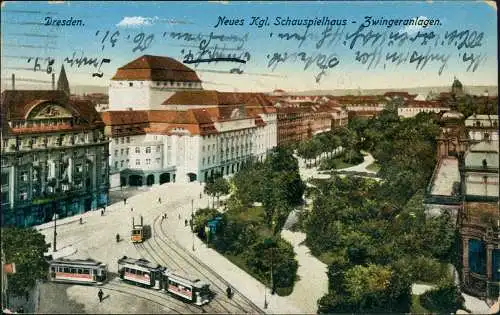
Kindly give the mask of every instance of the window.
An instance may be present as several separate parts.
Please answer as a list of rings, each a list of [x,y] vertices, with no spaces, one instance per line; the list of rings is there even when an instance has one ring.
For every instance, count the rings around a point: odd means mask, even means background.
[[[215,144],[212,145],[213,150],[215,150]]]
[[[160,160],[161,162],[160,158],[156,158],[156,164],[160,164]]]
[[[208,157],[208,164],[210,164],[211,159],[212,158]]]
[[[140,165],[140,160],[138,159],[136,159],[136,165]]]
[[[115,169],[119,168],[118,167],[118,161],[116,161],[115,164]]]
[[[202,152],[206,151],[205,150],[205,146],[202,146]]]
[[[19,194],[20,200],[27,200],[28,198],[28,196],[27,191],[21,191],[20,196]]]
[[[127,137],[126,140],[127,143],[130,143],[130,137]]]
[[[120,151],[120,154],[123,155],[124,154],[124,150],[123,147]]]
[[[129,152],[129,148],[126,149],[126,153],[128,156]]]
[[[146,165],[150,165],[151,160],[150,159],[146,159]]]
[[[28,174],[27,172],[22,172],[21,175],[22,182],[23,180],[24,182],[28,181]]]
[[[120,163],[120,166],[123,167],[124,166],[124,162],[123,159]]]
[[[159,144],[156,148],[156,152],[160,152],[160,146]]]
[[[119,144],[119,140],[117,137],[115,140],[115,144]]]
[[[205,165],[205,158],[203,158],[202,161],[202,165]]]
[[[121,144],[124,144],[124,138],[122,136],[121,140]]]
[[[115,156],[118,156],[118,150],[115,150]]]
[[[138,147],[135,148],[135,153],[140,153],[140,148]]]
[[[146,153],[151,153],[151,147],[146,147]]]

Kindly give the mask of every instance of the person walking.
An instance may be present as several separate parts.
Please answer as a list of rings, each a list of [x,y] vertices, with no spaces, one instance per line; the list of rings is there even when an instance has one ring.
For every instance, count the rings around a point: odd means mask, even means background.
[[[181,215],[179,213],[178,215],[179,221],[181,219]]]
[[[124,198],[124,205],[126,205],[127,199],[128,198]]]
[[[131,212],[133,212],[133,207],[131,207]]]
[[[79,221],[80,225],[83,224],[83,219],[80,217]]]
[[[99,302],[102,302],[103,298],[103,294],[104,296],[102,289],[100,289],[98,293]]]
[[[188,222],[186,218],[185,220],[185,225],[186,227]]]
[[[104,210],[101,209],[101,216],[105,215],[104,214]]]
[[[161,203],[161,197],[158,198],[158,203],[162,204]]]

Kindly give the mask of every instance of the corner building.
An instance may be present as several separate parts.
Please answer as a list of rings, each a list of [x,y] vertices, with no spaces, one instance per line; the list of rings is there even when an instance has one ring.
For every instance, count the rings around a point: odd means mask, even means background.
[[[104,124],[92,104],[86,101],[70,100],[68,91],[56,90],[7,90],[2,93],[1,101],[2,125],[1,145],[2,153],[1,162],[2,226],[31,226],[50,221],[55,213],[61,218],[85,212],[106,205],[108,200],[109,177],[108,160],[108,147],[109,143],[104,135]]]
[[[276,111],[269,100],[262,93],[234,93],[203,90],[196,72],[173,59],[166,57],[145,55],[118,69],[110,85],[110,110],[100,113],[106,125],[106,135],[111,136],[110,151],[110,166],[113,173],[119,177],[119,186],[129,185],[136,186],[161,184],[176,181],[204,181],[215,174],[230,175],[238,171],[243,164],[253,159],[263,160],[269,150],[276,146]]]

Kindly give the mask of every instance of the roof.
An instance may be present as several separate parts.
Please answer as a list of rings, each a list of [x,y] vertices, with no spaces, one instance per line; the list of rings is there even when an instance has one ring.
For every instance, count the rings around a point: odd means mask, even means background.
[[[172,58],[161,56],[144,55],[119,68],[112,80],[125,80],[130,81],[135,80],[158,81],[172,81],[195,82],[202,83],[195,71],[176,60]]]
[[[163,102],[162,105],[230,105],[245,104],[251,102],[251,101],[261,106],[272,106],[272,102],[262,93],[244,92],[246,93],[236,92],[221,92],[213,90],[196,90],[194,91],[179,91]]]
[[[452,196],[453,192],[453,186],[455,182],[460,182],[460,176],[458,160],[457,158],[449,157],[450,158],[445,158],[440,161],[437,172],[432,182],[431,195],[437,195]]]
[[[7,120],[20,120],[24,119],[35,102],[40,101],[48,101],[60,104],[64,104],[68,102],[69,98],[64,91],[58,90],[5,90],[2,94],[1,100],[2,112],[7,114]]]
[[[70,99],[68,95],[63,91],[59,90],[6,90],[1,94],[2,127],[6,129],[2,131],[8,131],[8,121],[17,120],[25,120],[31,112],[40,106],[44,106],[48,102],[62,107],[70,112],[73,117],[80,117],[91,126],[100,125],[103,123],[93,104],[87,100],[80,100]],[[47,129],[40,127],[30,131],[42,132]],[[22,128],[16,131],[22,132],[26,128]]]

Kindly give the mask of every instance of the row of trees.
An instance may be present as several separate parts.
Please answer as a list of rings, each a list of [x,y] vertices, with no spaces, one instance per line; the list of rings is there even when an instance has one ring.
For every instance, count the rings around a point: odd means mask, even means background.
[[[333,132],[331,131],[312,136],[312,139],[306,140],[301,141],[297,146],[297,154],[302,158],[306,159],[306,162],[310,162],[310,160],[314,160],[314,164],[316,167],[318,157],[325,153],[326,153],[327,157],[332,157],[334,150],[341,146],[342,142],[341,138]],[[309,165],[313,163],[307,163]]]
[[[394,111],[385,111],[379,117],[368,120],[351,120],[348,130],[343,130],[339,137],[348,143],[345,148],[370,150],[381,166],[379,174],[384,180],[380,182],[356,177],[334,177],[329,180],[314,180],[312,189],[313,205],[312,212],[304,213],[302,225],[307,234],[306,243],[314,255],[330,257],[329,272],[329,293],[318,302],[320,313],[359,312],[409,312],[411,303],[411,284],[416,281],[435,281],[447,273],[442,263],[455,261],[457,235],[450,217],[446,215],[434,218],[426,217],[423,205],[423,191],[432,173],[435,163],[435,138],[439,129],[432,115],[420,114],[414,118],[400,120]]]

